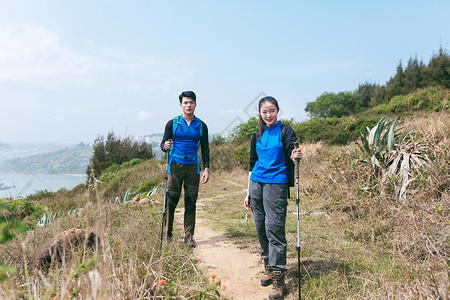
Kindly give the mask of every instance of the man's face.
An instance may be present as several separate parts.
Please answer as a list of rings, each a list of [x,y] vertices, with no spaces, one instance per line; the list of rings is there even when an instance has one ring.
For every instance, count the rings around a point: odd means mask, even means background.
[[[187,97],[183,97],[180,105],[184,114],[193,114],[195,110],[196,104],[196,102],[192,99]]]

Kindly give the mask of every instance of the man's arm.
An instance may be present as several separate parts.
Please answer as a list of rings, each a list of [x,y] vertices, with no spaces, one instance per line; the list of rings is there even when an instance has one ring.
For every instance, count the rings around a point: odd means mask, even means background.
[[[208,133],[208,129],[206,124],[202,121],[202,135],[200,141],[201,151],[204,170],[201,180],[202,184],[208,183],[209,177],[210,155],[209,146]]]
[[[161,144],[160,143],[160,147],[163,152],[167,152],[170,147],[167,148],[168,145],[165,145],[167,141],[168,142],[169,139],[173,139],[173,132],[172,134],[173,126],[173,120],[169,120],[166,125]]]
[[[202,121],[202,127],[203,127],[202,131],[202,135],[200,140],[201,152],[202,156],[203,166],[205,169],[210,167],[210,152],[209,148],[208,131],[207,125]]]

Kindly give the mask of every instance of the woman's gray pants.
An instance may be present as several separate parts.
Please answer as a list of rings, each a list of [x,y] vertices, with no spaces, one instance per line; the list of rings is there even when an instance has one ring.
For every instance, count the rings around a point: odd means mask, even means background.
[[[261,257],[266,260],[268,259],[271,267],[277,269],[285,270],[286,266],[286,260],[287,244],[285,230],[285,225],[287,210],[287,184],[260,183],[250,180],[250,203],[254,216],[254,220],[256,228],[256,232],[261,246]]]

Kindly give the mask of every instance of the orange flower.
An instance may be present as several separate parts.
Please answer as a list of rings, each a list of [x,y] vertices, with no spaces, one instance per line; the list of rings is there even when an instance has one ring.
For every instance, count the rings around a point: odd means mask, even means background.
[[[218,276],[214,273],[209,276],[214,279]]]
[[[223,285],[223,286],[224,291],[227,287],[226,285]]]
[[[161,279],[158,283],[159,287],[160,286],[165,284],[165,280],[163,279]]]
[[[363,185],[366,185],[366,182],[364,182]]]

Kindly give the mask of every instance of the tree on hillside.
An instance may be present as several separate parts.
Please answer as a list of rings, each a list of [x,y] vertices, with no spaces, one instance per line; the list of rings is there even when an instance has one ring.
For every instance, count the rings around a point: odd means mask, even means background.
[[[320,96],[313,102],[308,102],[306,106],[305,110],[311,117],[316,118],[327,118],[348,116],[353,113],[359,112],[364,106],[362,102],[361,95],[357,93],[350,92],[330,93],[325,92]]]
[[[410,58],[407,66],[404,70],[401,61],[397,67],[397,71],[395,76],[391,77],[385,86],[385,94],[382,103],[387,103],[394,97],[398,95],[406,95],[415,91],[420,88],[424,88],[438,85],[446,88],[450,88],[450,58],[446,51],[441,47],[438,53],[433,55],[428,65],[426,65],[421,61],[416,58]]]
[[[449,55],[443,50],[442,46],[439,50],[438,54],[434,54],[430,61],[427,69],[426,80],[426,85],[440,85],[446,88],[450,88],[450,59]]]
[[[89,178],[92,172],[95,176],[99,176],[103,170],[114,164],[118,165],[136,158],[142,159],[144,160],[153,158],[152,146],[145,142],[140,144],[132,141],[131,137],[122,138],[115,136],[114,132],[112,131],[108,133],[106,141],[103,136],[98,136],[94,142],[93,154],[86,172]]]
[[[384,95],[381,90],[383,90],[382,89],[379,84],[378,84],[366,82],[364,84],[360,84],[357,89],[356,93],[360,95],[361,106],[364,108],[367,108],[373,105],[373,103],[381,103],[384,97]]]
[[[404,71],[405,79],[403,94],[407,94],[416,90],[423,87],[424,85],[425,66],[421,60],[420,63],[416,56],[414,59],[410,58],[407,66]]]
[[[405,75],[403,71],[403,68],[401,60],[397,66],[397,70],[396,75],[390,78],[386,85],[386,93],[385,97],[384,102],[388,101],[393,97],[397,95],[401,95],[404,91],[403,86],[404,88],[405,82]]]

